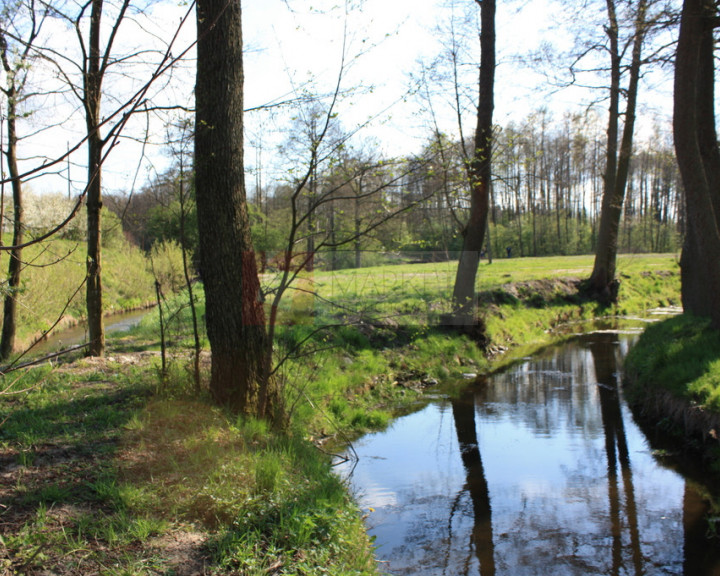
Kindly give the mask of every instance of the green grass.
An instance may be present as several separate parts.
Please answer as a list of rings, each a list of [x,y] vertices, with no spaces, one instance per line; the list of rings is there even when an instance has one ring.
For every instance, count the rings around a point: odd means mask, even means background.
[[[681,315],[648,327],[638,342],[628,355],[626,362],[627,369],[632,385],[631,389],[660,388],[709,410],[720,412],[720,332],[711,329],[708,320],[695,318],[689,315]]]
[[[640,415],[650,425],[660,429],[682,449],[694,455],[694,463],[701,462],[711,474],[720,475],[720,448],[715,440],[717,431],[717,420],[720,413],[720,331],[712,328],[708,319],[695,318],[689,314],[671,318],[647,328],[626,358],[626,395],[630,403],[640,407]]]
[[[276,338],[278,359],[289,356],[277,374],[284,387],[294,429],[310,436],[332,435],[342,430],[354,434],[381,426],[424,394],[419,381],[429,378],[452,382],[459,380],[463,373],[488,371],[540,347],[567,336],[566,327],[601,316],[620,314],[641,314],[652,308],[679,304],[679,273],[675,255],[621,255],[618,264],[621,297],[617,306],[604,308],[575,296],[565,297],[561,288],[537,287],[547,278],[588,278],[593,266],[593,256],[497,259],[492,264],[482,263],[478,275],[481,310],[491,340],[490,349],[505,352],[491,365],[481,350],[465,337],[442,329],[439,316],[448,310],[457,262],[390,265],[332,272],[316,271],[300,279],[301,291],[289,291],[283,302]],[[192,345],[187,297],[181,294],[170,300],[165,316],[172,318],[167,338],[174,348],[189,349]],[[126,350],[141,345],[159,347],[156,313],[151,314],[121,344]],[[196,291],[199,315],[203,314],[204,295],[200,286]],[[522,283],[517,297],[510,295],[508,285]],[[275,279],[271,274],[263,278],[268,289]]]
[[[339,479],[331,473],[329,462],[307,442],[292,437],[272,434],[263,423],[240,420],[232,423],[223,412],[205,403],[187,400],[161,401],[150,403],[134,424],[129,438],[134,458],[123,465],[123,475],[138,487],[137,497],[141,509],[162,516],[201,526],[213,532],[207,546],[211,558],[218,568],[239,570],[243,573],[254,573],[279,562],[310,574],[323,573],[321,567],[335,567],[334,574],[353,569],[352,573],[371,572],[372,564],[357,513]]]
[[[273,565],[286,574],[374,574],[374,562],[358,511],[324,455],[300,437],[274,433],[263,422],[236,420],[202,398],[188,397],[186,383],[180,381],[169,394],[156,394],[157,380],[152,363],[139,367],[109,360],[84,360],[54,369],[48,365],[25,372],[0,399],[0,444],[4,474],[0,486],[3,496],[3,568],[20,573],[34,573],[51,564],[56,573],[170,574],[181,566],[152,542],[199,534],[187,551],[194,560],[206,563],[209,574],[266,574]]]
[[[453,262],[388,266],[331,272],[315,272],[312,276],[312,284],[322,299],[314,302],[314,312],[321,317],[349,310],[344,316],[370,316],[395,319],[395,323],[421,325],[436,322],[442,312],[448,312],[457,262]],[[675,255],[620,255],[618,261],[618,276],[621,283],[619,306],[604,313],[637,313],[656,307],[679,303],[679,287],[678,266]],[[481,294],[500,290],[507,284],[551,278],[588,278],[592,270],[593,256],[565,256],[561,257],[497,259],[491,264],[481,263],[478,273],[478,290]],[[488,326],[493,333],[492,317]],[[330,301],[336,304],[336,308],[326,304]],[[595,308],[590,313],[604,312]]]

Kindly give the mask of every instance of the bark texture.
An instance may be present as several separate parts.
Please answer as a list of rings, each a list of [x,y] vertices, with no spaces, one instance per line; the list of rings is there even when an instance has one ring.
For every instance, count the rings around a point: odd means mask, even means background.
[[[647,0],[640,0],[637,5],[636,19],[626,98],[625,120],[623,128],[622,138],[619,142],[619,127],[621,84],[621,52],[619,44],[619,27],[614,0],[607,0],[609,24],[607,28],[611,58],[611,79],[607,137],[607,155],[603,195],[597,246],[593,271],[589,280],[590,290],[604,301],[611,302],[617,300],[616,264],[620,223],[632,156],[634,129],[641,64],[642,47],[646,33]]]
[[[200,270],[206,296],[206,326],[212,354],[210,390],[217,402],[228,405],[236,411],[262,417],[270,416],[269,369],[264,360],[269,346],[256,263],[252,247],[244,179],[243,152],[243,77],[241,7],[239,0],[198,0],[197,5],[197,26],[196,129],[195,150],[196,190],[200,253]]]
[[[12,247],[9,254],[8,275],[8,289],[4,299],[2,333],[0,340],[0,359],[6,360],[12,353],[15,347],[17,323],[17,304],[16,297],[20,284],[22,265],[22,251],[24,219],[23,213],[22,184],[20,180],[17,159],[17,142],[15,102],[17,96],[15,86],[10,86],[6,93],[7,99],[7,112],[8,144],[5,153],[12,186],[14,214],[13,221],[13,234]],[[11,71],[7,58],[7,47],[4,36],[0,36],[0,41],[3,54],[3,64],[7,74]]]
[[[459,323],[472,323],[475,319],[476,292],[475,287],[479,261],[487,226],[492,172],[491,163],[493,140],[494,83],[496,62],[495,49],[495,0],[484,0],[480,3],[481,11],[481,31],[480,35],[481,57],[479,76],[479,95],[477,121],[474,144],[475,148],[468,166],[468,177],[470,185],[471,198],[469,220],[462,231],[463,239],[463,246],[458,265],[453,293],[454,320]]]
[[[103,144],[100,132],[100,114],[102,79],[100,41],[103,0],[92,0],[89,36],[89,52],[86,64],[84,87],[84,100],[86,124],[88,139],[88,178],[86,208],[87,215],[86,298],[89,346],[87,353],[91,356],[104,356],[105,338],[103,316],[101,226],[102,193],[101,174],[101,163]]]
[[[681,261],[682,298],[685,311],[698,315],[710,317],[714,326],[720,328],[720,264],[720,235],[718,214],[720,210],[720,157],[715,131],[714,101],[713,30],[717,15],[717,9],[713,0],[684,0],[676,60],[674,96],[674,134],[676,153],[686,197],[688,225]]]

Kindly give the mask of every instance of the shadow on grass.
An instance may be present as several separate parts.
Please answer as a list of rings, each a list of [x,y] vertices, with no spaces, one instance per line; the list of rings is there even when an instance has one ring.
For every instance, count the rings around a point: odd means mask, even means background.
[[[5,505],[20,512],[23,508],[41,503],[52,504],[104,501],[107,497],[96,490],[97,481],[107,474],[124,427],[145,400],[149,390],[145,386],[137,385],[116,389],[114,384],[102,381],[61,389],[51,383],[14,401],[5,402],[2,407],[4,423],[0,429],[0,441],[5,448],[0,455],[0,468],[8,472],[0,482],[6,494]],[[66,395],[70,398],[59,398]]]

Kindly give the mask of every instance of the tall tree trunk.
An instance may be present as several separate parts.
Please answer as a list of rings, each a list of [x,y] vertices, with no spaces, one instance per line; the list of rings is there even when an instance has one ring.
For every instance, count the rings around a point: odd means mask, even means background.
[[[2,335],[0,339],[0,359],[6,360],[14,352],[17,322],[17,303],[16,299],[20,283],[22,264],[22,251],[24,219],[23,215],[22,186],[19,176],[17,157],[16,108],[15,104],[16,92],[12,85],[7,93],[7,111],[8,145],[5,153],[10,177],[12,182],[13,202],[14,211],[12,247],[10,251],[8,269],[8,289],[4,297]],[[3,57],[3,64],[7,62],[5,57],[6,45],[3,37],[2,41]],[[9,72],[8,67],[5,72]]]
[[[244,178],[243,147],[243,77],[241,5],[239,0],[197,0],[197,46],[195,167],[200,253],[200,270],[206,296],[206,326],[212,354],[210,390],[216,401],[228,405],[237,412],[268,418],[274,410],[274,396],[269,393],[268,338],[256,262],[252,247]]]
[[[44,19],[37,20],[35,10],[35,4],[32,0],[27,7],[31,15],[29,28],[25,29],[26,35],[24,39],[11,37],[9,46],[7,29],[9,22],[5,19],[15,17],[22,8],[19,4],[16,12],[12,9],[4,14],[0,23],[0,57],[5,75],[5,87],[0,89],[6,100],[8,139],[5,154],[12,187],[14,212],[12,245],[10,249],[7,280],[8,288],[5,294],[2,333],[0,340],[0,359],[7,359],[12,353],[15,346],[17,322],[17,297],[20,286],[22,266],[22,245],[24,241],[24,225],[23,184],[20,178],[17,156],[17,121],[18,105],[26,95],[27,70],[30,62],[30,56]]]
[[[629,72],[625,118],[622,137],[618,153],[620,84],[621,72],[621,56],[618,43],[618,26],[614,0],[607,0],[609,20],[608,33],[610,41],[611,59],[611,80],[608,131],[607,159],[597,247],[594,266],[589,282],[590,290],[606,301],[614,301],[617,297],[616,266],[621,215],[629,173],[632,151],[638,88],[640,74],[642,47],[646,32],[646,22],[647,0],[638,1],[634,30],[633,47]]]
[[[480,35],[481,57],[479,76],[479,97],[473,157],[469,160],[468,173],[471,196],[470,215],[467,223],[462,231],[463,239],[463,246],[457,270],[453,294],[454,320],[459,323],[474,322],[475,310],[475,285],[481,250],[486,232],[491,184],[491,161],[493,142],[493,125],[495,60],[495,0],[476,0],[480,4],[481,14],[481,31]]]
[[[712,103],[714,99],[713,28],[717,12],[713,0],[684,0],[676,59],[674,97],[674,130],[675,148],[686,196],[687,223],[686,236],[681,262],[682,299],[686,311],[711,318],[714,326],[720,329],[720,299],[716,297],[720,290],[720,235],[718,213],[720,206],[718,186],[720,170],[720,156],[714,130],[715,117]]]
[[[710,285],[705,281],[706,273],[700,254],[698,243],[693,224],[689,221],[681,257],[682,298],[685,309],[699,315],[710,316],[713,297]],[[714,122],[710,125],[699,119],[698,126],[698,142],[714,209],[716,222],[720,222],[720,202],[717,197],[720,192],[720,176],[718,172],[720,165],[719,152],[716,144],[717,138]],[[712,43],[712,34],[705,33],[701,41],[699,59],[697,98],[698,113],[702,119],[714,117],[714,60],[713,47],[705,44]]]
[[[103,318],[101,227],[102,192],[101,179],[101,166],[103,143],[100,133],[100,114],[102,81],[100,45],[101,21],[104,0],[92,0],[91,20],[89,34],[89,51],[84,82],[84,99],[86,123],[88,138],[88,156],[87,219],[86,298],[89,346],[87,353],[92,356],[104,356],[105,340]]]

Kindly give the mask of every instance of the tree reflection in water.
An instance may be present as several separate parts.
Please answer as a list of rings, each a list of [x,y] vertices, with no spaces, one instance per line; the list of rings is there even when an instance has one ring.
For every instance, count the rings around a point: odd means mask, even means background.
[[[469,388],[458,398],[451,401],[453,416],[461,457],[466,474],[466,481],[463,490],[468,492],[471,498],[474,517],[474,526],[471,533],[470,542],[470,547],[474,552],[480,564],[480,576],[495,576],[495,567],[492,523],[492,512],[488,484],[486,479],[478,443],[475,415],[475,403],[476,399],[473,390]],[[449,522],[449,536],[452,541],[452,522],[456,505],[452,506]],[[465,562],[467,569],[464,573],[468,574],[470,562]],[[459,493],[458,498],[463,494]]]
[[[387,431],[366,436],[354,444],[361,458],[351,480],[360,502],[369,512],[369,531],[377,538],[378,556],[390,574],[552,576],[663,575],[720,576],[719,551],[707,539],[706,504],[681,475],[656,461],[645,437],[633,421],[619,390],[621,358],[629,345],[628,339],[614,334],[594,334],[545,351],[453,399],[439,398],[418,412],[397,420]]]
[[[630,544],[633,568],[636,575],[643,575],[643,564],[640,545],[637,510],[629,452],[621,408],[617,360],[615,343],[617,337],[613,334],[596,334],[597,341],[591,342],[590,348],[596,373],[605,441],[608,475],[608,487],[612,540],[612,575],[618,575],[624,567],[623,557],[621,503],[618,473],[618,460],[620,465],[625,501],[625,511],[630,534]]]

